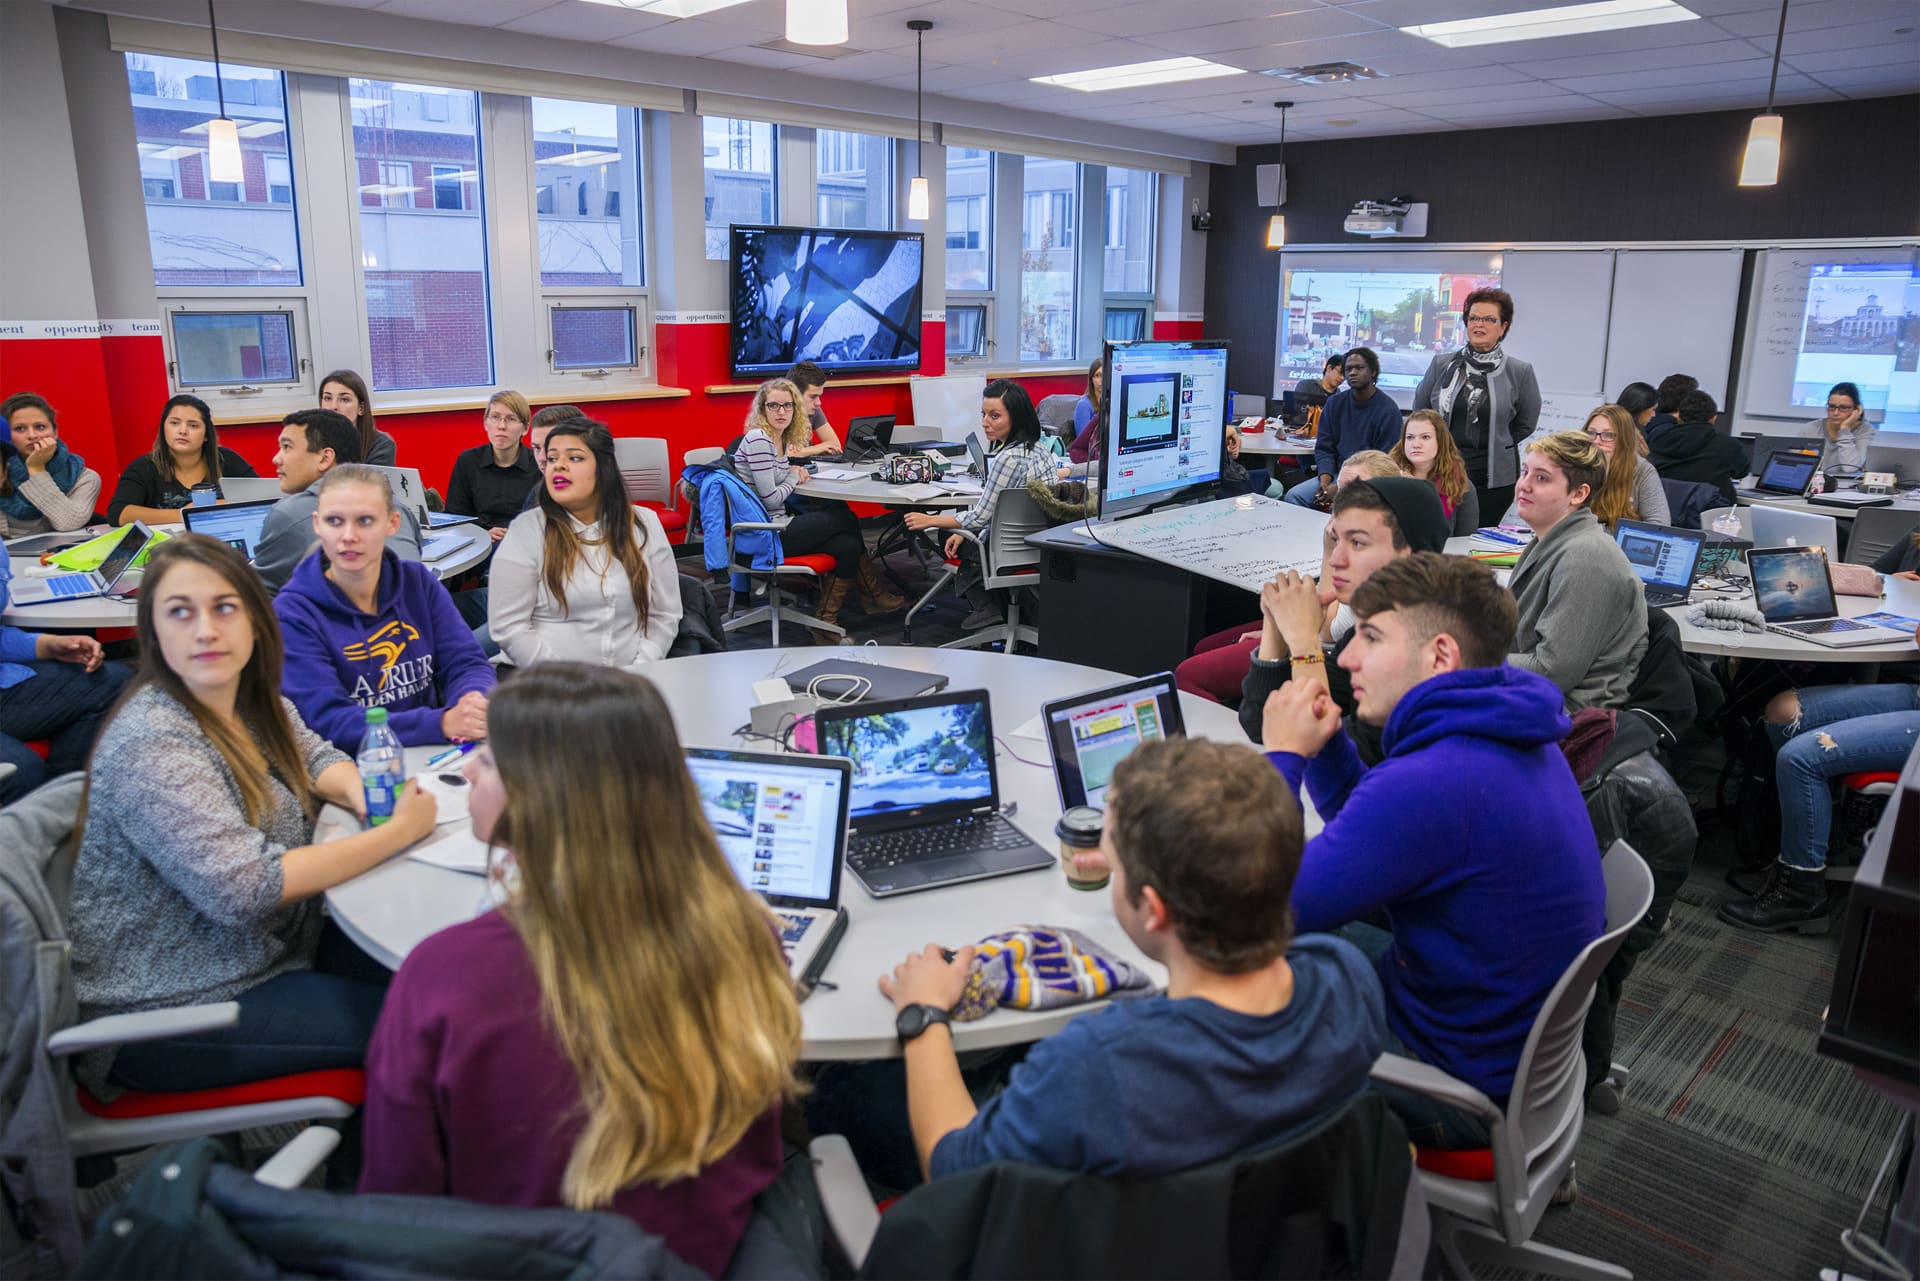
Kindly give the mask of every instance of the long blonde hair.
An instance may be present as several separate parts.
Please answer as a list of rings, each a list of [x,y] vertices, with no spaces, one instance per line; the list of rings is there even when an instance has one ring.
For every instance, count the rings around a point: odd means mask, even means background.
[[[1422,409],[1411,412],[1404,425],[1401,438],[1388,456],[1408,476],[1416,475],[1416,470],[1405,452],[1406,431],[1416,420],[1428,424],[1435,432],[1437,448],[1429,478],[1438,493],[1451,504],[1458,504],[1471,487],[1463,460],[1453,439],[1445,418],[1434,410]]]
[[[1636,469],[1640,466],[1641,436],[1630,412],[1618,404],[1607,404],[1598,407],[1589,414],[1583,429],[1595,418],[1605,418],[1614,433],[1614,447],[1609,458],[1605,478],[1586,506],[1610,530],[1621,519],[1640,519],[1641,515],[1635,500]]]
[[[743,433],[759,429],[773,441],[783,454],[792,448],[805,445],[811,437],[811,430],[800,390],[796,384],[785,378],[774,378],[763,382],[757,390],[745,420]],[[769,395],[777,390],[786,392],[795,407],[784,432],[777,431],[766,413],[765,403]]]
[[[564,1172],[562,1197],[573,1208],[598,1208],[635,1182],[664,1183],[693,1176],[731,1151],[778,1099],[796,1097],[801,1024],[794,987],[767,911],[741,884],[716,843],[664,702],[652,684],[636,675],[583,663],[538,664],[500,687],[487,711],[490,743],[506,798],[491,839],[514,853],[520,886],[504,909],[529,953],[541,990],[542,1010],[577,1075],[585,1120]]]

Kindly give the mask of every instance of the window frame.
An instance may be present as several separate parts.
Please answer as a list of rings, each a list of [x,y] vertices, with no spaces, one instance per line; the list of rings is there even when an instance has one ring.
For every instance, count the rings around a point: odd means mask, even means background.
[[[1159,219],[1163,190],[1162,175],[1151,170],[1131,170],[1127,172],[1146,172],[1149,182],[1147,205],[1142,221],[1146,244],[1144,250],[1148,276],[1143,290],[1106,290],[1105,253],[1112,249],[1126,249],[1126,244],[1112,245],[1111,217],[1115,193],[1125,193],[1125,186],[1107,186],[1106,181],[1108,166],[1102,166],[1099,179],[1105,198],[1102,203],[1105,211],[1102,234],[1096,238],[1101,246],[1098,261],[1102,314],[1101,335],[1106,335],[1108,313],[1138,311],[1142,314],[1142,338],[1152,340],[1159,264]],[[1126,202],[1123,195],[1121,206],[1124,212]]]
[[[629,379],[651,367],[650,339],[652,328],[648,301],[643,290],[596,291],[574,288],[563,291],[554,290],[544,303],[547,342],[545,361],[548,378],[568,380],[568,385],[578,387],[583,380],[595,386],[611,385],[623,376]],[[567,310],[624,310],[632,313],[631,332],[633,336],[635,357],[633,364],[593,368],[562,368],[556,362],[557,349],[553,325],[557,315]]]
[[[168,297],[160,299],[161,328],[168,380],[172,394],[193,394],[208,400],[218,424],[221,405],[237,406],[301,395],[312,388],[313,375],[306,299],[288,296],[268,287],[227,287],[223,293],[211,294],[206,291],[219,286],[171,286]],[[279,312],[291,317],[292,379],[251,383],[244,379],[234,384],[184,382],[174,324],[179,316],[217,314],[267,314]]]
[[[960,310],[977,310],[981,312],[980,341],[976,351],[957,353],[948,345],[945,357],[948,368],[983,365],[992,361],[996,350],[994,331],[995,299],[990,295],[969,293],[964,295],[948,294],[945,317],[945,329],[948,336],[954,332],[954,312]]]

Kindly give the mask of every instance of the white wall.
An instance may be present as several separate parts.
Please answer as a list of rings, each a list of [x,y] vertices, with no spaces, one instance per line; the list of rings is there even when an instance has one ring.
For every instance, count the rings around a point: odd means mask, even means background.
[[[0,293],[8,320],[97,319],[74,137],[53,11],[47,0],[11,0],[0,4],[0,141],[0,172],[8,175],[8,197],[0,205]]]

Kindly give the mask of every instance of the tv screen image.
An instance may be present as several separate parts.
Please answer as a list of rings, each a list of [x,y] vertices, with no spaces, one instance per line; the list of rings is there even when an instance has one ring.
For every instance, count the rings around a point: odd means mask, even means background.
[[[1110,341],[1106,347],[1104,385],[1113,390],[1108,411],[1117,429],[1103,432],[1101,467],[1101,519],[1114,519],[1185,495],[1220,479],[1229,395],[1226,384],[1228,344],[1225,340]]]
[[[1458,347],[1465,339],[1459,323],[1459,309],[1471,291],[1499,286],[1499,275],[1424,271],[1288,269],[1283,277],[1284,318],[1282,367],[1276,372],[1277,384],[1288,388],[1301,381],[1320,377],[1326,359],[1364,345],[1376,353],[1382,364],[1377,386],[1390,391],[1415,389],[1436,351]]]
[[[923,238],[917,233],[786,227],[733,226],[731,237],[731,293],[730,364],[734,377],[753,380],[781,374],[796,361],[811,360],[830,372],[914,371],[920,366]]]
[[[1177,433],[1178,375],[1172,372],[1156,371],[1150,373],[1122,376],[1120,403],[1122,427],[1121,452],[1125,454],[1141,448],[1163,445]]]

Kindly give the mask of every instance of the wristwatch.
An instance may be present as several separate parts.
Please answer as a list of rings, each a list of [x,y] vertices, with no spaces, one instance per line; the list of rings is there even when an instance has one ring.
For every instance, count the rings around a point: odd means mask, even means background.
[[[903,1044],[914,1040],[934,1024],[950,1025],[951,1019],[948,1010],[922,1002],[906,1006],[899,1011],[896,1018],[896,1033]]]

